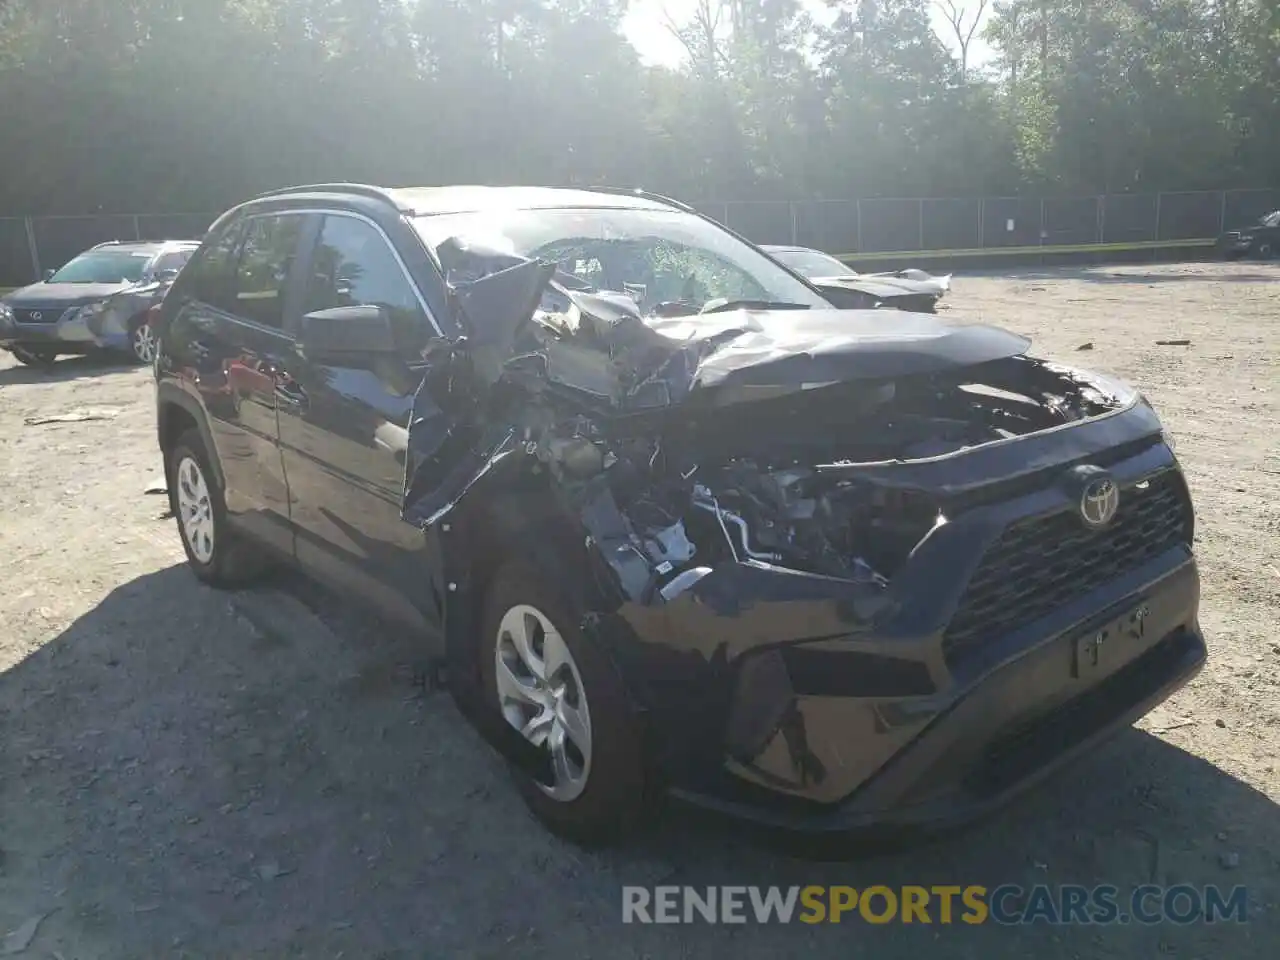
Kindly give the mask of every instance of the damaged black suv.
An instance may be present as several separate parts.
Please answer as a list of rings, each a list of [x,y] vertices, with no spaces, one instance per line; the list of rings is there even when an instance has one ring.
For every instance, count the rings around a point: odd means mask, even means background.
[[[196,576],[215,585],[242,584],[279,558],[370,601],[389,621],[422,631],[460,708],[513,766],[525,799],[548,827],[584,843],[621,836],[665,793],[786,830],[841,833],[938,827],[976,816],[1141,716],[1195,674],[1204,661],[1190,495],[1152,406],[1124,383],[1027,356],[1027,340],[988,326],[950,326],[914,313],[834,310],[808,282],[725,228],[670,200],[636,192],[466,187],[392,190],[337,184],[276,191],[223,214],[163,303],[156,370],[159,438],[181,539]]]

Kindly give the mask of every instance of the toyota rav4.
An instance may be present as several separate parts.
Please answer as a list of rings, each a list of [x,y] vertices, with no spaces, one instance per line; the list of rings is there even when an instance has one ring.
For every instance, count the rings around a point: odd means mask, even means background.
[[[915,313],[833,309],[810,283],[742,238],[679,203],[640,192],[464,187],[389,190],[338,183],[282,190],[245,203],[219,218],[163,303],[157,323],[158,430],[178,532],[195,576],[219,587],[247,583],[273,560],[294,564],[373,605],[394,628],[419,631],[461,709],[512,766],[522,795],[545,825],[582,843],[623,836],[665,794],[788,830],[840,833],[935,828],[978,816],[1141,716],[1195,674],[1204,661],[1191,499],[1178,462],[1153,407],[1127,384],[1029,355],[1025,338],[986,325],[951,326]]]

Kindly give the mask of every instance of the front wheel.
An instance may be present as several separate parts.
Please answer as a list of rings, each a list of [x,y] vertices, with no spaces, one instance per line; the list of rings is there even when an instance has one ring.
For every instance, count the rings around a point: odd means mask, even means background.
[[[1270,241],[1262,241],[1253,249],[1257,258],[1265,260],[1271,260],[1275,255],[1275,249],[1273,245]]]
[[[158,346],[155,332],[148,319],[149,314],[145,314],[134,320],[130,326],[129,339],[130,350],[137,363],[149,365],[154,362]]]
[[[593,846],[617,842],[633,832],[649,809],[640,727],[613,661],[582,636],[568,598],[525,563],[510,562],[496,574],[486,594],[479,652],[487,697],[506,721],[531,743],[549,752],[554,782],[542,785],[520,771],[514,773],[525,803],[549,830],[573,842]]]
[[[47,347],[13,346],[11,350],[12,355],[22,364],[33,367],[50,367],[58,357],[57,351]]]

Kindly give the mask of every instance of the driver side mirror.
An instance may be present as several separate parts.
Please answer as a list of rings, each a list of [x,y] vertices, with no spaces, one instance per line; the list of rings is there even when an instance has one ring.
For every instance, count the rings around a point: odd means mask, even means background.
[[[155,276],[156,281],[162,283],[171,283],[179,276],[179,269],[170,268],[156,271]]]
[[[48,282],[54,275],[56,271],[52,269],[45,269],[42,274],[44,282]]]
[[[321,310],[303,315],[299,340],[300,351],[313,362],[368,367],[377,359],[398,354],[390,318],[385,308],[375,305],[359,305]]]

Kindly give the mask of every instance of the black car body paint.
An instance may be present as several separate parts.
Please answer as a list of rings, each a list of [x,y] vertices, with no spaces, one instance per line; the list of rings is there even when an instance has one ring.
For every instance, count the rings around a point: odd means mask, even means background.
[[[396,511],[422,541],[398,558],[374,529],[343,528],[359,575],[395,564],[421,578],[413,603],[441,628],[433,636],[457,702],[489,743],[535,778],[548,778],[546,755],[513,730],[482,689],[476,651],[479,599],[499,557],[517,556],[555,574],[582,614],[581,632],[616,664],[660,779],[679,796],[762,822],[815,831],[939,824],[982,812],[1144,713],[1192,676],[1204,660],[1189,494],[1155,413],[1134,391],[1101,377],[1028,357],[1025,339],[988,327],[953,327],[901,313],[809,309],[642,316],[633,298],[583,284],[548,262],[449,242],[424,247],[407,224],[413,209],[340,187],[259,200],[215,223],[211,237],[236,229],[238,217],[331,209],[375,223],[402,259],[438,330],[419,356],[406,357],[398,381],[417,384],[387,409],[407,410],[407,422],[372,429],[366,456],[390,458],[384,427],[405,428]],[[310,533],[289,529],[289,517],[335,508],[285,465],[305,454],[335,477],[339,439],[297,448],[253,433],[254,404],[306,420],[314,378],[288,324],[276,335],[210,310],[180,284],[166,303],[158,388],[161,445],[192,424],[205,437],[219,481],[242,488],[226,500],[233,522],[301,562]],[[1082,484],[1105,479],[1119,493],[1115,517],[1096,530],[1081,525]],[[558,200],[542,191],[521,212]],[[228,361],[258,372],[231,379]],[[641,201],[601,197],[610,210]],[[326,428],[358,436],[355,421]]]
[[[1157,597],[1147,633],[1111,666],[1115,672],[1146,657],[1163,666],[1146,698],[1161,698],[1192,673],[1204,654],[1196,617],[1189,500],[1155,415],[1134,394],[1118,395],[1106,381],[1024,357],[1028,341],[989,327],[948,327],[928,319],[866,312],[737,313],[665,320],[621,314],[609,300],[605,321],[588,313],[600,301],[555,285],[550,273],[503,263],[500,273],[470,282],[460,303],[478,299],[485,284],[543,277],[597,352],[598,366],[576,379],[556,356],[575,337],[529,337],[533,319],[502,315],[492,337],[463,309],[460,322],[487,348],[508,343],[509,376],[494,379],[494,355],[484,357],[485,376],[469,378],[465,341],[450,345],[439,392],[424,381],[412,420],[406,520],[429,527],[510,490],[540,487],[527,471],[549,478],[547,495],[528,497],[546,517],[528,528],[527,545],[536,554],[544,545],[532,534],[556,525],[572,549],[547,558],[585,586],[588,634],[614,656],[649,727],[657,764],[687,798],[799,828],[844,829],[893,817],[939,819],[931,777],[953,791],[951,813],[977,812],[998,796],[971,786],[990,740],[1011,727],[1041,721],[1089,687],[1065,668],[1055,676],[1033,662],[1062,653],[1070,637],[1129,596]],[[652,469],[665,441],[680,450],[680,423],[737,404],[746,414],[816,386],[831,393],[833,426],[851,407],[832,387],[956,376],[991,377],[1065,409],[1059,425],[928,456],[813,465],[812,479],[882,494],[926,494],[946,521],[928,530],[890,580],[863,569],[813,572],[750,556],[749,535],[739,519],[741,538],[719,523],[729,554],[712,560],[688,544],[682,516],[720,501],[697,494],[696,444],[661,477]],[[1179,520],[1125,580],[1096,586],[1105,595],[1052,608],[962,656],[948,654],[947,626],[962,608],[966,584],[1001,533],[1019,522],[1071,514],[1080,493],[1064,478],[1080,463],[1105,463],[1129,499],[1151,482],[1167,483]],[[672,500],[649,527],[633,519],[613,491],[610,469],[626,476],[622,498],[634,505],[637,483],[668,490]],[[892,760],[921,767],[914,779],[870,806],[853,802]],[[1120,712],[1080,726],[1080,738],[1038,758],[1037,771],[1121,720]],[[971,740],[934,729],[948,714],[971,715],[984,736]],[[641,465],[603,464],[636,436],[647,438]],[[483,411],[498,411],[459,434],[458,410]],[[1033,681],[1033,693],[1017,704],[1005,688]],[[1064,412],[1084,396],[1095,406],[1086,417]],[[443,587],[447,598],[466,582],[461,571]],[[600,448],[596,457],[572,450],[575,442]],[[510,305],[532,300],[526,286]],[[689,586],[664,595],[685,574]],[[493,401],[492,389],[515,391]],[[962,753],[973,769],[956,766]]]
[[[1256,256],[1263,259],[1271,259],[1280,254],[1280,209],[1266,214],[1249,226],[1226,231],[1217,238],[1216,246],[1221,254],[1228,259],[1233,259],[1248,256]]]

